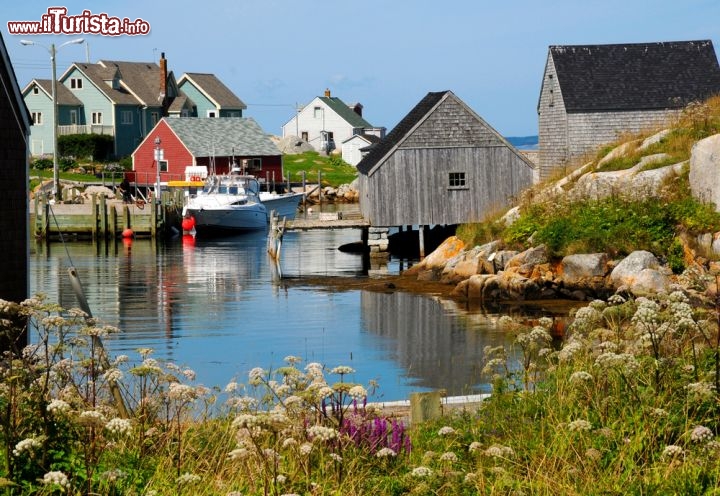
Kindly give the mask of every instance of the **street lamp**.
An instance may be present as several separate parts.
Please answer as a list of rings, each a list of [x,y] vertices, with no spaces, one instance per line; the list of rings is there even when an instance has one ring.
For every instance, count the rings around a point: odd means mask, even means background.
[[[58,202],[61,191],[59,176],[58,153],[58,141],[57,137],[58,119],[57,79],[56,74],[56,53],[62,48],[67,45],[74,44],[80,44],[84,42],[84,38],[77,38],[63,43],[57,47],[53,42],[49,47],[34,41],[28,40],[21,40],[20,43],[25,46],[33,45],[37,45],[46,49],[50,55],[52,70],[52,79],[53,125],[52,132],[53,138],[53,198]]]
[[[158,203],[160,200],[160,189],[161,185],[160,178],[160,164],[163,159],[164,161],[164,151],[160,148],[161,140],[159,136],[155,138],[154,143],[155,145],[154,156],[156,164],[156,175],[157,173],[156,182],[156,189],[155,196]]]

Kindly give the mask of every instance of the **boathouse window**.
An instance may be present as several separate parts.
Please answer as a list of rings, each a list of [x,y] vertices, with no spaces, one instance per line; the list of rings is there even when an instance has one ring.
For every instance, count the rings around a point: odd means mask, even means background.
[[[77,125],[78,123],[78,117],[77,110],[70,110],[70,124],[73,125]]]
[[[168,172],[168,161],[166,160],[160,160],[159,162],[160,168],[160,172]]]
[[[132,111],[122,111],[121,114],[121,124],[132,124],[133,122],[133,118]]]
[[[321,114],[323,113],[321,107],[314,107],[314,118],[320,118],[324,115]]]
[[[457,189],[464,188],[466,187],[466,172],[449,172],[449,186],[452,190],[453,188]]]
[[[159,120],[159,113],[157,112],[151,112],[151,125],[154,126]]]
[[[255,170],[253,171],[261,170],[262,166],[262,159],[260,158],[251,158],[253,159],[248,159],[248,166],[249,170]]]
[[[103,121],[103,119],[102,112],[92,112],[92,124],[95,125],[102,125]]]
[[[217,117],[217,114],[215,110],[208,110],[207,113],[207,117],[209,118],[213,118]]]
[[[39,95],[39,89],[37,85],[36,84],[33,88],[33,94],[37,95],[38,93]]]
[[[307,131],[303,131],[302,133],[301,131],[301,139],[306,142],[308,142],[308,133]]]
[[[83,80],[80,78],[71,78],[70,81],[70,85],[71,89],[82,89],[83,85]]]
[[[42,113],[40,112],[32,112],[32,117],[33,125],[42,125]]]

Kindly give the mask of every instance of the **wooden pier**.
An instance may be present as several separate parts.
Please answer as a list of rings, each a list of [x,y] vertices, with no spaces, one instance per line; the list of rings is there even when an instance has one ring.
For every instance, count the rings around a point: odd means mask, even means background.
[[[164,193],[159,203],[154,201],[125,204],[120,200],[107,198],[103,195],[94,195],[88,200],[82,203],[59,203],[51,204],[44,195],[36,197],[30,205],[30,231],[33,238],[50,240],[62,237],[98,240],[120,237],[126,229],[131,229],[133,237],[150,237],[155,238],[175,229],[180,225],[181,209],[182,202],[177,203],[171,194]]]

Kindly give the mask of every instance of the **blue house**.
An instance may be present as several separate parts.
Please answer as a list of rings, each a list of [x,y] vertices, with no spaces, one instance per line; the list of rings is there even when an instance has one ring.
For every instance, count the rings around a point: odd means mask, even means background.
[[[193,107],[189,114],[180,116],[203,117],[243,117],[242,112],[248,107],[236,95],[213,74],[199,73],[185,73],[178,81],[178,87],[182,95],[189,100],[189,105]],[[173,108],[170,115],[176,115],[179,110]]]
[[[162,117],[168,115],[169,109],[178,95],[178,89],[172,72],[168,73],[166,60],[163,53],[159,64],[144,62],[130,62],[102,60],[97,63],[73,63],[58,79],[58,136],[69,134],[106,134],[114,137],[114,156],[119,157],[130,155],[146,135]],[[32,155],[53,154],[52,129],[52,95],[49,82],[37,81],[27,86],[24,92],[25,102],[36,122],[31,132]]]
[[[52,132],[53,116],[52,82],[48,80],[33,79],[22,91],[22,96],[28,109],[32,109],[31,114],[32,124],[29,151],[32,156],[40,156],[52,154],[53,150],[53,136]],[[57,84],[58,96],[58,110],[59,122],[66,122],[78,126],[82,112],[83,104],[65,85]]]

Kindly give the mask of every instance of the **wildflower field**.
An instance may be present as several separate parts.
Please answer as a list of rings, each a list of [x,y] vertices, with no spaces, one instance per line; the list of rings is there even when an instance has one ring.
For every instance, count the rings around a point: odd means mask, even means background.
[[[149,349],[138,350],[136,356],[107,357],[101,338],[119,330],[98,324],[78,310],[64,310],[38,296],[19,304],[0,301],[0,325],[5,338],[12,340],[29,324],[38,338],[31,346],[7,352],[0,364],[0,491],[5,494],[200,495],[275,495],[668,494],[720,494],[720,443],[717,438],[719,425],[720,347],[717,301],[692,301],[679,287],[672,294],[635,298],[623,293],[576,310],[567,333],[559,343],[548,334],[553,319],[543,317],[534,328],[504,316],[500,325],[515,337],[515,349],[487,348],[482,366],[493,386],[493,394],[480,407],[411,426],[365,403],[369,388],[375,387],[347,382],[350,367],[305,362],[288,355],[285,366],[274,370],[254,369],[224,386],[210,387],[195,384],[195,372],[178,365],[156,361]],[[509,363],[508,356],[521,356],[519,362]]]

